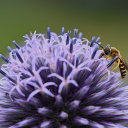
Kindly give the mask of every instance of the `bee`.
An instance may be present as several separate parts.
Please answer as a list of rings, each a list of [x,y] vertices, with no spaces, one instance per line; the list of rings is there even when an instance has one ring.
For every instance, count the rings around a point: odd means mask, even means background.
[[[119,49],[118,51],[115,47],[111,47],[110,49],[110,45],[107,45],[104,49],[100,44],[96,43],[103,49],[104,52],[100,54],[99,58],[100,58],[105,55],[109,55],[106,57],[106,59],[111,58],[109,59],[113,59],[117,56],[118,56],[117,61],[116,59],[117,65],[112,71],[119,67],[121,75],[121,77],[122,79],[126,77],[126,69],[128,72],[128,64],[120,54]]]

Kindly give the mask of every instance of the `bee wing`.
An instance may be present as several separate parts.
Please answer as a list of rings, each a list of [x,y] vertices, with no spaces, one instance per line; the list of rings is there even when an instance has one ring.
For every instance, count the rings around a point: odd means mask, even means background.
[[[121,55],[117,57],[119,57],[119,58],[122,62],[127,70],[128,72],[128,64],[122,56]]]

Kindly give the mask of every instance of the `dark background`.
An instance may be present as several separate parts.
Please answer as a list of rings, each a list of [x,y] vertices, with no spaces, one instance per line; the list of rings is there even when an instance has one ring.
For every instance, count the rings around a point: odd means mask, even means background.
[[[0,53],[7,57],[8,57],[8,52],[7,47],[8,45],[14,48],[12,40],[16,40],[16,42],[22,46],[24,45],[24,39],[22,35],[29,34],[29,30],[30,31],[34,32],[36,29],[37,33],[46,33],[48,27],[50,27],[52,32],[56,32],[57,34],[61,34],[61,28],[64,27],[66,31],[71,30],[73,34],[74,28],[78,28],[79,32],[83,32],[83,36],[90,40],[91,40],[92,36],[98,37],[99,35],[101,38],[102,46],[106,46],[108,44],[115,47],[120,51],[122,56],[128,61],[128,0],[69,0],[31,0],[9,0],[3,1],[5,0],[0,0]],[[128,78],[126,76],[124,85],[127,85]],[[2,63],[2,59],[0,59],[0,63]]]

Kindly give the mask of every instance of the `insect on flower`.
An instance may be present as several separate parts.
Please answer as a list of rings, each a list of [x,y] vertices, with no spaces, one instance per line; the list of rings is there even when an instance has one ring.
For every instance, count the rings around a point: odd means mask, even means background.
[[[11,49],[8,45],[9,57],[7,58],[0,54],[0,58],[1,58],[6,62],[1,66],[0,73],[2,75],[0,79],[0,128],[70,128],[109,128],[107,127],[116,128],[126,128],[118,123],[128,122],[128,86],[120,87],[121,83],[120,76],[120,74],[115,72],[111,72],[108,68],[116,61],[119,59],[121,64],[120,54],[113,54],[112,49],[106,48],[105,49],[101,46],[103,50],[99,50],[99,45],[94,42],[98,43],[100,38],[98,37],[95,42],[95,37],[93,37],[91,42],[87,39],[82,37],[81,31],[77,36],[78,30],[74,28],[74,34],[73,39],[70,35],[71,32],[68,30],[66,34],[63,26],[60,36],[53,32],[50,32],[50,28],[48,26],[47,31],[47,35],[41,34],[36,34],[36,30],[34,33],[30,32],[30,37],[27,35],[25,35],[25,45],[21,48],[14,40],[13,42],[16,47],[15,49]],[[109,55],[110,57],[115,58],[108,63],[104,55]],[[104,54],[100,54],[104,51]],[[95,44],[93,47],[93,42]]]
[[[115,61],[117,62],[117,65],[112,71],[116,69],[118,67],[119,67],[121,75],[121,77],[122,79],[126,77],[126,69],[128,72],[128,64],[121,55],[119,51],[119,49],[118,51],[115,47],[111,47],[110,49],[110,45],[108,45],[104,48],[99,44],[96,42],[94,43],[96,43],[102,48],[104,52],[101,53],[99,58],[100,58],[105,55],[109,55],[105,58],[107,59],[110,58],[111,59],[115,59],[113,58],[117,57],[116,59],[113,63],[113,64],[107,66],[110,67],[110,66],[115,64]]]

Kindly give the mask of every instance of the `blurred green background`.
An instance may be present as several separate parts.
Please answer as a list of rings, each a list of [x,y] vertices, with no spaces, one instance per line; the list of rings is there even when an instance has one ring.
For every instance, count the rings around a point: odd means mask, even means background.
[[[128,34],[128,2],[123,0],[122,1],[110,0],[105,1],[101,0],[88,0],[90,1],[84,0],[66,0],[62,1],[54,0],[20,0],[22,1],[13,0],[9,1],[9,0],[4,1],[0,0],[0,44],[1,42],[0,48],[0,52],[5,55],[7,52],[6,48],[8,45],[13,46],[12,40],[16,40],[17,43],[21,43],[23,39],[22,35],[29,34],[29,30],[33,32],[36,30],[38,34],[39,32],[45,33],[48,26],[53,31],[59,34],[61,33],[61,28],[64,26],[66,30],[71,30],[73,34],[74,27],[80,31],[83,32],[83,36],[91,40],[92,36],[101,37],[101,41],[103,46],[109,44],[119,49],[123,57],[128,61],[127,57],[128,49],[128,40],[127,42]]]
[[[120,51],[122,56],[128,61],[128,56],[127,58],[128,50],[128,13],[128,1],[124,0],[95,0],[59,0],[16,0],[0,0],[0,53],[7,57],[8,53],[7,47],[8,45],[14,48],[12,40],[16,40],[16,42],[22,46],[24,45],[24,40],[23,35],[27,34],[31,31],[34,32],[35,30],[39,33],[46,33],[48,27],[52,28],[50,30],[59,34],[61,33],[61,28],[64,27],[66,31],[71,30],[73,35],[74,28],[78,28],[79,32],[83,32],[83,36],[90,40],[91,40],[92,36],[98,37],[99,35],[101,38],[102,46],[106,46],[108,44],[115,47]],[[2,59],[0,59],[0,62],[2,62]]]

